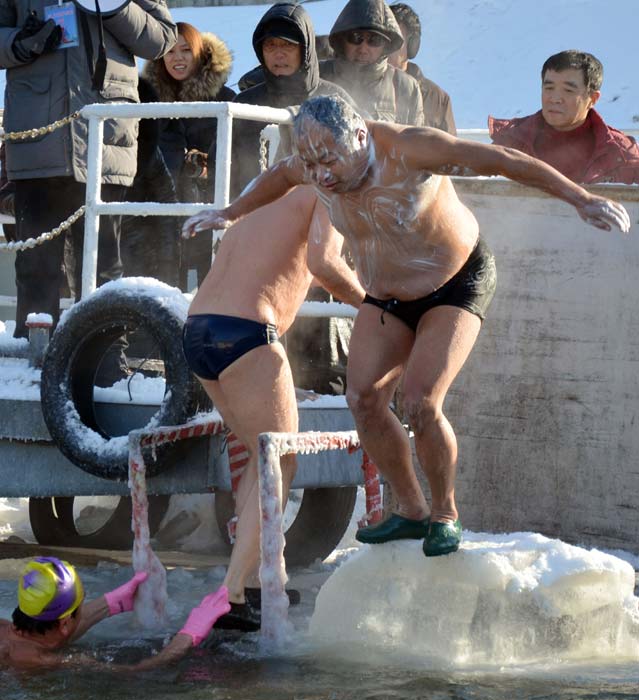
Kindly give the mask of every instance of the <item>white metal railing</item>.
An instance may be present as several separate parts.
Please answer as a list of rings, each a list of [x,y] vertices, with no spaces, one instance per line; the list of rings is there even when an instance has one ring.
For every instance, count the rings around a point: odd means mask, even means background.
[[[102,202],[101,197],[102,149],[105,118],[194,118],[217,117],[216,170],[213,207],[222,208],[229,204],[231,150],[233,118],[237,118],[279,124],[291,123],[293,117],[288,110],[237,103],[192,102],[188,103],[149,103],[145,104],[117,103],[87,105],[81,111],[81,116],[88,120],[88,155],[82,285],[82,298],[95,291],[97,268],[97,246],[100,216],[121,214],[151,216],[175,215],[180,216],[192,216],[209,205],[202,203],[154,203]]]

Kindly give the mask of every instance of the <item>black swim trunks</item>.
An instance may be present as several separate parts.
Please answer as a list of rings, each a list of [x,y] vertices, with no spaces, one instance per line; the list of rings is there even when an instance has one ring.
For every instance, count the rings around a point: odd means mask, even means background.
[[[251,350],[260,346],[278,342],[278,334],[275,326],[237,317],[214,314],[195,314],[188,317],[183,330],[183,347],[185,356],[191,370],[199,377],[210,380],[217,380],[222,371]]]
[[[494,255],[480,236],[475,247],[463,267],[449,280],[438,289],[426,296],[416,300],[404,301],[393,298],[382,300],[366,295],[363,302],[382,308],[381,322],[384,323],[384,313],[388,312],[401,320],[415,332],[420,320],[427,311],[437,306],[446,305],[460,307],[476,315],[483,320],[495,292],[497,279]]]

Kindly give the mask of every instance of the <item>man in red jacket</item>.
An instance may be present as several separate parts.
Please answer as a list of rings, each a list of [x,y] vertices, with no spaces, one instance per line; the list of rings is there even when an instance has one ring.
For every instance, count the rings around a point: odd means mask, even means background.
[[[615,182],[628,184],[639,183],[639,147],[633,138],[607,125],[593,107],[600,97],[603,74],[602,63],[591,54],[574,50],[567,50],[556,54],[547,59],[542,68],[542,110],[530,116],[508,120],[489,117],[488,123],[490,135],[495,144],[514,148],[546,162],[575,182],[587,184],[607,182]]]

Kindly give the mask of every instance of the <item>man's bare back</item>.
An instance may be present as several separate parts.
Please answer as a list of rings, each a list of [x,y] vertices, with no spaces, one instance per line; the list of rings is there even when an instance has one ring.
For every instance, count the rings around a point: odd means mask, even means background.
[[[280,201],[267,206],[244,218],[227,231],[220,245],[213,268],[203,283],[190,308],[189,314],[220,313],[277,325],[278,334],[283,334],[292,323],[313,279],[307,265],[309,229],[316,216],[323,217],[322,212],[316,212],[318,205],[316,195],[312,187],[297,187]],[[265,231],[277,231],[277,235],[264,236]]]
[[[30,638],[23,638],[13,629],[13,625],[8,620],[0,620],[0,667],[10,667],[24,669],[40,669],[53,668],[60,665],[64,660],[63,655],[47,649],[44,636],[40,635],[42,639],[41,642]]]

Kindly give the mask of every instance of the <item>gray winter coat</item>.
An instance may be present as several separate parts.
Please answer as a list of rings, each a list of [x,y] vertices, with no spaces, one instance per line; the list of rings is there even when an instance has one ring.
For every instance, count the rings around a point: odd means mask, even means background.
[[[13,53],[12,42],[31,10],[36,10],[39,18],[43,19],[45,6],[55,4],[55,0],[0,0],[0,67],[7,69],[3,126],[6,132],[10,132],[45,126],[91,103],[138,102],[136,56],[150,59],[159,58],[177,42],[177,31],[164,0],[133,0],[117,14],[103,19],[107,66],[103,88],[99,93],[92,88],[93,65],[89,65],[89,57],[98,54],[98,23],[95,16],[83,13],[87,23],[80,21],[81,10],[76,10],[80,45],[47,53],[30,62],[20,62]],[[33,140],[6,143],[8,176],[10,180],[69,176],[85,183],[88,134],[87,122],[79,117],[67,126]],[[131,185],[136,171],[137,155],[137,120],[118,119],[105,121],[103,159],[103,183]],[[91,45],[87,51],[88,36]]]
[[[329,41],[336,57],[319,63],[321,77],[337,84],[346,90],[366,117],[374,120],[387,121],[422,127],[424,120],[422,96],[418,82],[403,71],[397,70],[388,63],[387,56],[402,46],[403,40],[400,28],[392,12],[383,0],[349,0],[335,22],[329,36]],[[382,55],[378,62],[370,65],[362,65],[346,60],[344,49],[345,35],[350,31],[359,29],[379,32],[386,36],[389,42],[386,53]]]

